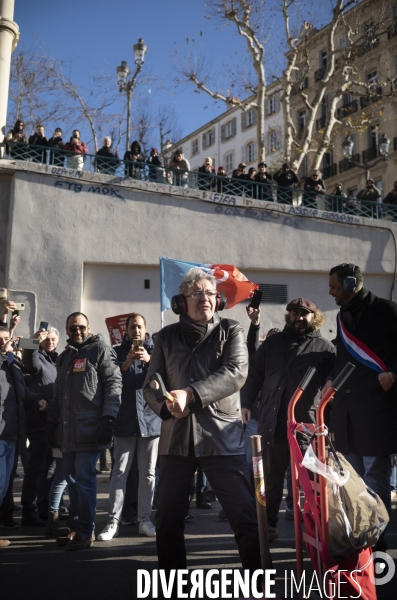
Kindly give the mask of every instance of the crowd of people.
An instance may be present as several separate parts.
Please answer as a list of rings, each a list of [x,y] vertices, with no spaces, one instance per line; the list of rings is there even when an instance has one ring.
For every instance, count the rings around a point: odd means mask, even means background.
[[[260,344],[260,308],[246,306],[250,324],[247,338],[241,324],[221,315],[226,299],[217,291],[215,278],[195,267],[186,274],[172,304],[179,321],[150,336],[143,313],[130,313],[122,342],[111,348],[100,333],[92,332],[88,317],[78,310],[66,317],[67,346],[58,355],[59,330],[45,322],[33,336],[39,347],[30,350],[15,332],[20,319],[13,301],[5,302],[0,331],[0,527],[12,529],[19,526],[13,518],[13,480],[20,455],[24,470],[22,493],[22,527],[42,527],[69,551],[78,551],[120,535],[123,525],[139,522],[139,534],[156,538],[159,568],[167,571],[187,568],[183,528],[190,517],[189,502],[194,474],[198,468],[196,502],[207,509],[216,496],[223,508],[218,517],[232,526],[243,567],[252,571],[261,568],[254,488],[250,473],[252,457],[249,436],[261,434],[266,491],[266,504],[269,542],[275,541],[285,476],[288,489],[286,518],[293,518],[287,434],[287,404],[309,366],[317,371],[298,402],[295,413],[297,421],[314,424],[319,400],[348,361],[356,365],[354,373],[334,397],[329,424],[336,448],[346,457],[369,487],[378,494],[389,512],[396,493],[392,470],[393,456],[397,451],[395,387],[397,380],[397,304],[377,297],[364,286],[364,277],[358,265],[342,263],[329,271],[329,292],[339,308],[337,337],[331,343],[320,334],[326,315],[309,299],[301,297],[287,303],[284,329],[271,329]],[[95,538],[98,460],[111,447],[112,463],[107,524]],[[136,520],[124,510],[131,485],[135,493]],[[61,522],[63,495],[67,486],[69,502],[66,524]],[[383,532],[375,548],[387,550],[387,541]],[[360,357],[348,348],[351,341],[363,349]],[[307,438],[298,439],[303,452],[308,448]],[[0,549],[9,546],[9,540],[0,539]],[[155,524],[152,519],[152,506],[156,506]],[[371,366],[375,359],[382,369]]]
[[[376,186],[373,179],[368,179],[365,187],[354,196],[348,194],[343,191],[343,184],[339,182],[335,184],[332,190],[327,192],[321,171],[313,168],[310,175],[301,179],[287,162],[274,172],[269,172],[266,162],[260,162],[257,167],[250,167],[247,172],[247,165],[241,162],[229,177],[224,166],[220,166],[215,170],[212,157],[206,157],[202,166],[196,171],[192,171],[189,162],[179,149],[165,163],[157,148],[153,147],[148,157],[144,156],[140,143],[135,140],[122,159],[112,144],[112,138],[106,136],[100,149],[91,158],[93,168],[99,173],[113,176],[117,174],[129,178],[239,196],[284,204],[300,203],[304,207],[317,208],[319,199],[322,207],[328,211],[351,214],[359,214],[371,218],[382,218],[387,217],[397,221],[397,217],[392,209],[383,208],[379,203],[382,193]],[[13,128],[8,132],[5,141],[7,155],[13,158],[80,170],[84,169],[88,151],[87,145],[81,140],[79,130],[74,129],[68,142],[63,142],[61,128],[56,128],[52,136],[47,139],[43,125],[39,125],[35,134],[27,138],[23,121],[17,120]],[[385,197],[382,204],[397,205],[397,181],[394,187]]]

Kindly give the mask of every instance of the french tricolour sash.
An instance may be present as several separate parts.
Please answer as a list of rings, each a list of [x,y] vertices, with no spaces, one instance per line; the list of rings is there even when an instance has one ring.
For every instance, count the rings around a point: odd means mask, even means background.
[[[338,317],[338,323],[340,335],[346,350],[357,360],[364,365],[374,370],[379,373],[389,371],[381,359],[362,342],[345,328],[339,312]]]

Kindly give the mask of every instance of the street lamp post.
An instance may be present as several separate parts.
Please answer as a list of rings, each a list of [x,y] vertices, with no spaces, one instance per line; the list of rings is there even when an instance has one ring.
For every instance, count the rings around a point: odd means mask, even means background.
[[[353,160],[353,155],[354,143],[348,134],[345,140],[342,144],[343,153],[345,158],[351,163],[360,168],[366,170],[366,182],[370,177],[370,168],[372,168],[382,161],[386,162],[388,159],[388,153],[390,144],[390,140],[386,136],[385,134],[381,134],[379,141],[379,150],[381,157],[370,164],[369,161],[365,160],[365,164],[363,165]]]
[[[131,103],[132,93],[135,86],[137,77],[143,66],[147,47],[144,43],[143,39],[139,38],[137,43],[133,46],[134,54],[134,60],[137,67],[133,76],[128,81],[128,76],[130,71],[126,61],[122,61],[120,65],[116,68],[118,79],[119,91],[121,92],[125,91],[127,95],[127,118],[126,141],[126,151],[128,152],[129,148],[130,128],[130,121]]]

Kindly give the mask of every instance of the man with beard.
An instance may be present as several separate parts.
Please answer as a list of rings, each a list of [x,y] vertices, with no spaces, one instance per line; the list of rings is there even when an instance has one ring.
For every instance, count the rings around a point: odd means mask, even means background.
[[[254,404],[260,391],[258,434],[262,436],[262,446],[266,492],[269,541],[275,540],[278,536],[277,525],[279,508],[282,499],[284,478],[290,461],[289,447],[287,439],[287,407],[293,393],[310,366],[316,367],[316,372],[296,406],[295,413],[297,422],[314,423],[316,408],[321,396],[321,390],[335,362],[335,349],[331,342],[321,336],[320,327],[325,323],[325,316],[311,301],[304,298],[297,298],[287,305],[286,324],[283,331],[267,337],[250,361],[248,378],[241,391],[242,421],[248,425]]]
[[[390,482],[391,466],[390,455],[397,452],[396,418],[397,414],[396,392],[397,370],[397,307],[394,302],[377,297],[364,286],[364,278],[361,270],[357,265],[345,263],[331,268],[329,275],[329,293],[340,308],[337,320],[338,325],[336,342],[337,358],[334,372],[330,375],[324,391],[331,385],[333,377],[349,362],[355,365],[353,373],[338,391],[332,404],[331,425],[336,449],[342,453],[369,487],[381,497],[390,515],[391,507]],[[384,533],[373,549],[384,551],[388,548]]]

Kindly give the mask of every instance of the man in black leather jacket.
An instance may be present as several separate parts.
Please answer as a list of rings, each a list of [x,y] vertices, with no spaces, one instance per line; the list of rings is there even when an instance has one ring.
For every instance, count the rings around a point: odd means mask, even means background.
[[[246,379],[248,355],[243,329],[238,322],[219,317],[216,311],[217,297],[215,278],[194,267],[187,273],[179,288],[180,299],[185,308],[178,323],[167,326],[158,333],[144,387],[144,399],[163,420],[159,446],[160,474],[157,496],[158,508],[156,518],[159,569],[186,569],[186,554],[184,540],[184,520],[192,477],[198,464],[202,467],[234,530],[243,567],[252,571],[260,568],[260,552],[254,500],[248,477],[239,391]],[[158,372],[175,400],[157,403],[149,383],[149,377]]]

